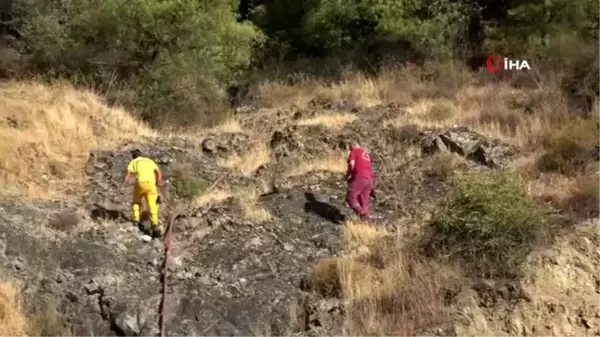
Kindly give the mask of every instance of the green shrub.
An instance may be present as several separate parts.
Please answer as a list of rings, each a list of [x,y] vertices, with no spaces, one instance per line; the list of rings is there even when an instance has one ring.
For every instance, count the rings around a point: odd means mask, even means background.
[[[197,197],[203,194],[210,185],[207,181],[201,178],[195,177],[184,177],[186,178],[177,179],[174,184],[177,192],[177,195],[182,198],[189,199]]]
[[[192,199],[201,195],[205,192],[210,185],[208,181],[196,175],[197,169],[188,163],[182,161],[175,165],[173,172],[173,186],[178,197],[186,199]]]
[[[425,2],[413,0],[400,2],[384,0],[340,0],[336,1],[326,0],[315,1],[307,0],[284,0],[265,2],[252,10],[252,18],[276,43],[283,55],[287,51],[295,55],[312,55],[335,54],[353,49],[365,42],[372,46],[374,42],[387,40],[405,41],[429,56],[446,56],[453,55],[464,46],[468,25],[468,17],[475,13],[475,6],[467,2],[454,2],[446,0],[438,0],[431,2]]]
[[[518,176],[504,172],[470,174],[457,177],[455,181],[455,192],[443,201],[429,224],[429,233],[425,237],[425,248],[428,253],[451,260],[458,260],[464,264],[467,271],[475,276],[494,277],[494,276],[509,277],[519,276],[520,264],[529,252],[532,244],[536,242],[543,226],[547,209],[531,200],[527,197],[523,182]]]
[[[163,113],[187,113],[183,122],[190,123],[190,117],[206,114],[213,110],[209,101],[226,99],[224,85],[238,77],[252,60],[254,43],[262,41],[262,33],[250,22],[238,23],[235,13],[236,1],[194,0],[171,0],[157,1],[135,0],[108,0],[102,1],[84,0],[62,1],[30,0],[15,1],[15,14],[21,23],[19,29],[22,34],[20,41],[21,52],[26,56],[33,68],[52,77],[66,77],[78,83],[108,91],[124,88],[134,91],[134,102],[120,102],[142,110],[144,118],[152,121],[159,120]]]
[[[546,151],[538,160],[536,165],[539,171],[544,172],[558,172],[569,176],[573,176],[581,173],[590,162],[597,160],[593,155],[597,155],[597,149],[599,136],[598,121],[598,115],[591,118],[576,118],[559,130],[554,130],[546,136],[543,143]]]

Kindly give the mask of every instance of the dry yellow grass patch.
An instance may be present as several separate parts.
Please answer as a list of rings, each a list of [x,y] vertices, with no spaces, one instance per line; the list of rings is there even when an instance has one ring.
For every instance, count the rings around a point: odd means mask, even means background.
[[[323,259],[308,276],[306,280],[308,288],[317,292],[323,296],[336,296],[345,299],[346,320],[343,328],[345,335],[415,335],[421,330],[445,324],[450,316],[444,302],[444,289],[451,286],[457,276],[451,269],[442,268],[420,259],[409,249],[404,248],[397,240],[391,239],[381,240],[382,234],[373,228],[365,229],[360,225],[352,225],[345,236],[346,243],[355,246],[359,244],[367,244],[371,251],[368,256],[351,254],[336,258]]]
[[[447,99],[422,99],[416,101],[410,106],[405,109],[400,115],[393,119],[384,122],[384,126],[392,125],[398,127],[413,124],[426,128],[442,127],[451,126],[455,124],[459,112],[455,103]]]
[[[453,268],[443,268],[420,258],[414,251],[414,247],[406,246],[401,236],[395,236],[385,228],[356,221],[347,221],[343,231],[343,241],[347,252],[339,258],[329,258],[321,261],[309,275],[307,281],[309,287],[324,296],[339,296],[345,300],[346,318],[343,329],[345,335],[414,335],[425,329],[445,324],[450,318],[448,309],[444,301],[444,290],[453,285],[460,276],[454,272]]]
[[[16,291],[13,285],[7,282],[2,282],[0,285],[0,336],[26,336],[28,328],[27,320],[23,313],[21,304],[18,299]]]
[[[363,245],[367,246],[391,234],[385,228],[380,226],[370,225],[360,221],[353,221],[349,220],[351,221],[346,221],[345,225],[343,229],[343,238],[344,242],[348,245]]]
[[[439,96],[438,92],[454,90],[463,83],[465,78],[472,75],[460,67],[451,67],[447,64],[442,65],[428,64],[425,68],[438,68],[432,70],[439,72],[443,66],[444,75],[441,82],[432,83],[421,80],[423,73],[423,68],[411,66],[399,68],[388,68],[378,76],[369,76],[357,71],[345,71],[340,81],[326,83],[313,79],[305,79],[292,84],[281,81],[264,82],[259,86],[258,91],[264,106],[270,108],[282,108],[293,106],[304,109],[310,101],[322,102],[340,102],[345,101],[356,107],[369,107],[391,103],[406,103],[411,101],[416,97],[426,96],[433,97]]]
[[[380,336],[407,337],[412,336],[421,329],[429,328],[449,321],[449,315],[444,302],[443,287],[450,287],[449,276],[442,270],[433,265],[419,260],[409,255],[398,256],[383,269],[367,269],[363,271],[371,276],[363,275],[359,278],[354,277],[356,273],[342,272],[342,287],[345,298],[350,301],[345,327],[345,334],[352,337],[365,336]]]
[[[308,287],[323,296],[344,296],[342,284],[342,274],[346,278],[350,278],[353,280],[359,280],[358,282],[362,284],[363,282],[367,283],[375,281],[374,276],[378,273],[375,269],[350,257],[340,257],[338,258],[328,258],[324,259],[317,264],[312,272],[308,276],[306,281]]]
[[[356,115],[345,113],[331,113],[327,114],[323,114],[310,118],[299,120],[296,125],[307,126],[315,126],[319,125],[327,128],[335,130],[339,130],[343,128],[347,124],[351,123],[357,119]]]
[[[258,222],[258,223],[270,220],[272,216],[270,212],[258,204],[257,200],[258,194],[254,192],[246,194],[240,195],[238,199],[243,214],[245,218],[254,222]]]
[[[306,106],[312,100],[337,102],[345,100],[352,102],[355,106],[362,107],[371,107],[383,103],[384,98],[382,89],[388,86],[387,82],[380,80],[382,79],[369,77],[359,73],[348,73],[343,80],[337,83],[329,84],[314,80],[308,80],[292,85],[282,82],[266,82],[261,84],[258,89],[259,94],[266,107],[279,107],[294,106],[302,108]]]
[[[261,166],[270,162],[271,160],[271,150],[266,144],[262,143],[250,149],[242,156],[235,154],[224,160],[218,162],[219,166],[243,173],[243,174],[248,175],[256,171]]]
[[[237,119],[235,119],[231,118],[218,125],[207,130],[208,133],[214,133],[218,134],[227,133],[239,133],[243,132],[243,129],[240,123]]]
[[[550,197],[562,201],[568,199],[572,194],[574,187],[575,179],[566,177],[565,176],[552,174],[553,175],[545,175],[537,179],[528,182],[528,192],[531,197],[543,200]]]
[[[231,197],[232,195],[228,190],[220,189],[214,189],[209,192],[202,194],[194,199],[193,203],[195,207],[205,207],[205,206],[217,204]]]
[[[0,161],[0,185],[11,187],[15,195],[32,198],[43,198],[57,196],[67,189],[72,190],[82,186],[84,182],[84,166],[92,150],[110,148],[124,141],[141,140],[145,137],[155,137],[156,133],[136,120],[124,109],[107,107],[98,96],[89,91],[77,90],[67,85],[47,85],[23,82],[8,82],[0,84],[0,149],[3,155]]]
[[[426,128],[446,128],[456,126],[466,126],[489,137],[496,138],[516,146],[533,149],[540,146],[543,135],[561,123],[566,115],[568,110],[559,94],[551,95],[553,88],[527,91],[500,85],[487,85],[476,87],[465,87],[459,90],[454,99],[421,99],[414,102],[401,114],[395,118],[384,122],[385,125],[403,126],[413,124]],[[528,105],[527,100],[537,96],[538,101],[535,106],[536,110],[529,114],[523,111],[524,107]],[[549,99],[543,97],[554,97]]]
[[[543,175],[537,179],[529,181],[528,192],[531,197],[538,200],[549,203],[553,206],[567,213],[581,216],[585,218],[592,218],[597,217],[600,211],[600,177],[598,172],[594,172],[575,177],[566,177],[562,175],[554,174],[547,174]]]
[[[296,163],[286,170],[284,176],[287,177],[301,176],[309,172],[322,171],[339,173],[346,172],[347,168],[346,156],[342,154],[325,154],[321,157],[317,158],[309,158],[303,159]]]
[[[266,192],[270,189],[266,182],[261,180],[261,184],[252,188],[247,188],[236,192],[236,199],[245,219],[258,223],[264,222],[272,219],[272,214],[260,205],[258,199],[261,194]]]

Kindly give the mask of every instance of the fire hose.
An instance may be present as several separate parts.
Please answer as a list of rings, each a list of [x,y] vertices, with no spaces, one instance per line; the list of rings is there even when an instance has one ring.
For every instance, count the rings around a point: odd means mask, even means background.
[[[175,222],[184,210],[190,206],[185,204],[180,204],[179,207],[174,207],[173,211],[170,216],[168,221],[163,243],[164,245],[164,257],[161,274],[162,292],[159,314],[160,318],[160,336],[165,337],[166,329],[166,303],[168,284],[168,265],[171,248],[172,239],[171,236]],[[229,172],[220,177],[208,188],[203,193],[207,193],[216,187],[223,179],[229,175]],[[205,212],[200,215],[203,216]]]

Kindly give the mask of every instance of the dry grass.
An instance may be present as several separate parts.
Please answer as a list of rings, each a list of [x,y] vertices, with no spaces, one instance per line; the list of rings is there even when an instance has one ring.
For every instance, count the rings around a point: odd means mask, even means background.
[[[345,113],[332,113],[328,114],[321,114],[311,118],[303,119],[299,120],[296,124],[303,126],[322,126],[334,130],[339,130],[343,128],[347,124],[351,123],[357,119],[356,115]]]
[[[301,108],[307,108],[310,102],[335,102],[348,101],[358,107],[370,107],[375,105],[393,103],[402,103],[409,106],[398,116],[384,123],[399,126],[415,124],[421,127],[446,127],[458,125],[468,126],[488,136],[500,139],[515,145],[532,148],[539,145],[541,134],[557,125],[562,120],[555,118],[568,110],[561,94],[556,94],[551,87],[530,92],[499,85],[473,86],[466,85],[450,88],[443,99],[429,93],[436,84],[423,82],[410,70],[389,71],[378,77],[369,77],[356,73],[347,74],[344,80],[333,84],[324,84],[317,81],[307,80],[293,86],[275,82],[268,82],[261,85],[259,92],[267,106],[278,107],[295,106]],[[323,115],[300,121],[299,125],[322,125],[338,129],[350,121],[340,116]],[[536,110],[534,114],[524,112],[533,105]]]
[[[223,189],[214,189],[209,192],[202,194],[194,199],[194,207],[203,207],[220,203],[227,199],[233,195],[227,190]]]
[[[259,86],[258,92],[264,104],[271,109],[279,109],[293,106],[300,109],[314,109],[313,103],[321,104],[346,102],[348,106],[361,108],[396,103],[406,107],[395,117],[385,122],[385,125],[394,125],[399,127],[413,124],[423,128],[466,126],[491,138],[496,138],[526,150],[539,151],[546,134],[561,126],[570,118],[568,102],[564,93],[558,84],[549,78],[537,88],[515,88],[507,84],[481,84],[478,76],[455,64],[436,64],[432,63],[420,68],[387,69],[377,77],[367,76],[358,72],[346,72],[339,81],[327,82],[314,79],[307,79],[292,84],[281,82],[265,82]],[[318,117],[299,122],[311,125],[331,125],[335,127],[341,122],[333,117]]]
[[[239,204],[245,219],[251,220],[253,222],[257,223],[261,223],[272,219],[272,216],[270,212],[261,206],[260,206],[258,202],[258,198],[260,194],[258,190],[251,190],[238,194],[238,200]]]
[[[256,171],[260,167],[270,162],[271,160],[271,150],[265,143],[259,143],[258,145],[250,149],[242,156],[235,154],[224,160],[218,162],[219,166],[232,170],[240,172],[245,175],[249,175]]]
[[[382,239],[391,234],[383,227],[370,225],[360,221],[347,221],[343,229],[343,239],[346,245],[368,246],[374,242]]]
[[[27,336],[28,326],[27,319],[23,313],[21,304],[17,296],[17,292],[12,284],[7,282],[2,282],[0,285],[0,336]]]
[[[342,296],[346,303],[346,321],[344,327],[344,335],[414,335],[426,329],[433,328],[446,322],[449,318],[448,311],[444,301],[444,291],[452,286],[458,276],[449,269],[434,265],[419,258],[412,249],[405,247],[399,239],[383,228],[359,222],[350,221],[345,224],[343,235],[347,253],[342,257],[325,259],[319,263],[307,278],[308,288],[316,291],[324,296]]]
[[[73,336],[72,330],[66,326],[63,318],[59,315],[57,303],[52,301],[37,304],[36,309],[37,313],[31,316],[26,316],[15,286],[10,282],[4,281],[0,283],[0,336]]]
[[[236,119],[231,118],[218,125],[207,130],[208,133],[222,134],[225,133],[239,133],[243,132],[243,129],[240,123],[237,119]]]
[[[285,171],[284,176],[289,177],[301,176],[311,172],[321,171],[339,173],[346,172],[347,169],[346,156],[338,153],[336,154],[325,154],[317,158],[304,158],[295,163]]]
[[[541,172],[557,172],[569,176],[574,176],[584,173],[589,165],[598,161],[594,159],[593,152],[597,151],[595,147],[598,146],[598,140],[600,136],[598,128],[598,114],[594,114],[592,118],[588,119],[578,118],[573,118],[565,122],[561,126],[551,130],[547,130],[543,138],[544,152],[537,161],[536,166],[537,170]]]
[[[350,303],[347,309],[347,317],[344,329],[345,335],[388,335],[402,336],[419,334],[426,330],[442,326],[450,319],[449,313],[444,301],[444,292],[453,286],[447,281],[451,278],[443,270],[404,251],[399,253],[387,262],[383,269],[364,269],[365,275],[360,278],[355,278],[353,274],[342,270],[341,276],[344,296]]]
[[[145,137],[155,137],[156,133],[136,120],[123,109],[107,107],[98,96],[89,91],[81,91],[67,85],[46,85],[24,82],[7,82],[0,85],[0,146],[0,150],[3,154],[0,164],[0,185],[8,186],[12,195],[30,198],[46,198],[60,196],[66,191],[76,190],[84,184],[84,166],[91,150],[106,149],[125,141],[140,140]]]
[[[332,103],[346,102],[348,106],[364,108],[393,103],[406,103],[411,101],[416,97],[433,97],[446,96],[463,83],[471,79],[463,66],[456,63],[448,64],[427,63],[424,68],[418,67],[390,68],[378,76],[368,76],[360,72],[348,71],[343,74],[341,80],[334,82],[326,82],[314,79],[308,79],[292,84],[282,81],[271,81],[263,82],[258,88],[258,94],[264,106],[268,108],[284,108],[294,106],[300,108],[307,108],[311,102]],[[424,71],[429,73],[438,74],[429,84],[421,80]]]
[[[528,182],[528,193],[532,198],[548,202],[553,201],[559,203],[561,203],[565,201],[572,195],[574,186],[575,179],[562,176],[563,175],[551,174],[543,175],[537,179],[532,180]]]
[[[443,75],[427,81],[421,79],[424,73],[440,73],[430,64],[427,69],[390,69],[377,77],[371,77],[355,72],[348,72],[340,82],[325,83],[314,80],[307,80],[291,85],[280,82],[265,82],[259,88],[259,93],[266,105],[270,107],[284,108],[290,106],[301,108],[308,108],[310,102],[350,102],[350,106],[369,107],[382,104],[397,103],[408,106],[399,115],[384,123],[399,126],[412,124],[428,128],[436,127],[467,126],[489,137],[496,138],[520,147],[534,150],[540,146],[543,135],[548,131],[560,126],[568,117],[569,108],[563,94],[556,84],[548,83],[537,89],[518,89],[503,84],[473,85],[476,76],[458,67],[450,73],[444,68]],[[325,121],[310,120],[305,123],[325,125]]]
[[[370,283],[376,280],[372,277],[376,275],[375,269],[365,264],[350,257],[342,257],[338,258],[325,258],[317,264],[312,272],[308,275],[306,280],[308,289],[315,291],[325,297],[334,297],[345,296],[342,284],[343,275],[350,277],[354,280],[360,280],[360,283]]]
[[[422,173],[431,178],[436,178],[442,181],[449,179],[451,177],[459,170],[466,167],[466,160],[458,154],[452,153],[437,153],[424,160]]]
[[[600,175],[596,172],[574,177],[567,177],[557,174],[547,174],[529,182],[529,194],[535,199],[548,203],[567,214],[586,219],[597,217],[600,213]]]
[[[38,312],[29,318],[29,336],[73,336],[74,334],[73,330],[65,324],[65,320],[59,315],[59,302],[56,300],[52,300],[48,299],[43,303],[41,308],[36,310]]]
[[[426,128],[445,128],[459,125],[469,127],[489,137],[496,138],[516,146],[526,149],[535,149],[539,147],[543,137],[546,133],[560,125],[567,117],[568,108],[560,93],[554,93],[553,88],[547,88],[530,91],[521,90],[501,85],[486,85],[476,87],[470,86],[464,87],[457,91],[453,99],[432,99],[428,98],[415,101],[401,114],[385,123],[397,126],[413,124]],[[529,109],[535,109],[528,113]]]
[[[349,73],[347,77],[339,83],[329,84],[314,80],[306,80],[300,84],[292,85],[282,82],[264,82],[259,86],[258,91],[262,101],[265,107],[285,107],[294,106],[302,108],[306,107],[311,101],[350,101],[353,105],[363,107],[369,107],[381,104],[383,97],[381,96],[379,79],[367,77],[359,73]]]

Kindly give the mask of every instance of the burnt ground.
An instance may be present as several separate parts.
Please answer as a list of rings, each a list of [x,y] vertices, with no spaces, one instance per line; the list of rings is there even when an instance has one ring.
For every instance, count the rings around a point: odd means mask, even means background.
[[[320,260],[339,253],[341,224],[351,213],[344,203],[345,187],[343,175],[323,172],[285,179],[276,177],[279,169],[300,155],[317,155],[327,152],[341,152],[350,137],[360,135],[373,150],[374,163],[378,173],[376,185],[379,196],[374,206],[378,225],[388,225],[398,219],[412,214],[430,200],[436,200],[446,190],[443,173],[418,175],[410,168],[424,163],[420,159],[409,165],[402,158],[409,144],[422,144],[428,151],[435,152],[447,147],[469,158],[472,165],[486,169],[492,168],[513,152],[505,145],[488,142],[470,131],[461,129],[445,131],[445,137],[412,129],[381,128],[381,118],[400,108],[390,106],[356,112],[362,118],[336,133],[320,128],[301,128],[286,126],[285,115],[270,123],[267,129],[274,160],[249,176],[233,172],[225,180],[224,184],[241,188],[254,185],[259,181],[270,181],[272,191],[259,198],[258,203],[274,216],[263,223],[245,219],[238,203],[232,198],[211,206],[187,209],[175,223],[167,305],[168,335],[224,335],[341,334],[340,305],[334,300],[323,300],[301,289],[300,284],[307,272]],[[32,205],[0,205],[0,266],[4,272],[23,281],[26,301],[34,304],[47,297],[58,299],[61,305],[59,309],[78,335],[154,335],[158,333],[158,313],[161,290],[160,273],[164,250],[161,240],[144,242],[138,229],[129,222],[129,190],[122,194],[119,188],[131,148],[139,147],[159,163],[169,179],[161,214],[163,222],[178,203],[174,168],[183,162],[207,182],[213,182],[228,171],[215,165],[218,159],[248,149],[249,137],[243,134],[210,135],[201,142],[172,139],[160,144],[130,144],[113,151],[91,153],[87,171],[90,181],[87,193],[74,201]],[[366,130],[378,128],[379,133],[369,136]],[[258,116],[253,123],[261,123]],[[322,313],[315,319],[315,312]]]

